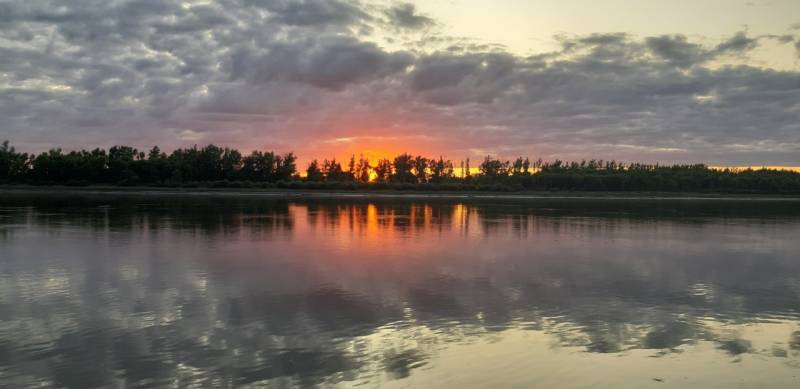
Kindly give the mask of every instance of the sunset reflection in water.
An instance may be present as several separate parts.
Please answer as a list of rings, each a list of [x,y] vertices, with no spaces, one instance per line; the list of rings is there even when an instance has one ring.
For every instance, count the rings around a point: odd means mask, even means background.
[[[54,198],[11,197],[0,200],[0,386],[81,387],[127,385],[156,386],[232,386],[253,385],[451,387],[612,386],[616,387],[738,385],[792,386],[800,383],[800,260],[800,211],[796,203],[555,201],[335,200],[275,200],[216,197],[86,196]]]

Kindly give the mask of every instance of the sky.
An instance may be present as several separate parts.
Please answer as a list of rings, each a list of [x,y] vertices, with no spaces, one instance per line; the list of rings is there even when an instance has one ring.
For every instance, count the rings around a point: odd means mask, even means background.
[[[126,144],[146,150],[157,144],[164,150],[212,143],[248,151],[256,149],[296,153],[303,164],[314,158],[346,158],[355,153],[378,159],[403,152],[452,159],[525,156],[567,160],[594,159],[670,163],[705,163],[716,166],[800,166],[800,1],[794,0],[494,0],[365,1],[343,0],[224,0],[212,1],[160,0],[0,0],[0,140],[7,139],[18,149],[37,153],[57,146],[69,150]]]

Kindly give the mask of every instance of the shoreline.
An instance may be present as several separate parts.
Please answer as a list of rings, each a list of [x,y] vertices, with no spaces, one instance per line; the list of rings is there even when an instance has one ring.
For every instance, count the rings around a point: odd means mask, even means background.
[[[91,187],[46,186],[0,186],[0,198],[4,195],[42,195],[50,197],[77,195],[107,195],[157,197],[161,196],[214,197],[236,197],[282,199],[444,199],[467,200],[587,200],[677,201],[777,201],[800,202],[800,195],[746,194],[681,192],[607,192],[531,191],[509,192],[453,191],[401,191],[389,189],[363,190],[333,190],[263,189],[197,188],[129,187],[101,186]]]

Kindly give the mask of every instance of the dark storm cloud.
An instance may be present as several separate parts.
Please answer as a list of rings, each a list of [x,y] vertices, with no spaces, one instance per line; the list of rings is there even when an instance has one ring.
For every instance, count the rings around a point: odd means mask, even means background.
[[[257,0],[226,0],[194,5],[172,0],[101,1],[97,0],[0,2],[0,139],[8,138],[21,149],[39,150],[55,145],[78,147],[131,143],[144,147],[160,142],[165,148],[183,146],[188,142],[214,142],[246,148],[257,142],[302,152],[309,145],[352,136],[396,137],[391,129],[404,128],[404,138],[422,137],[451,157],[489,153],[505,155],[535,154],[547,157],[580,158],[592,157],[723,163],[795,164],[800,142],[800,72],[794,69],[780,71],[756,66],[724,66],[726,60],[742,61],[765,40],[800,47],[794,35],[750,35],[744,30],[714,44],[700,43],[682,34],[641,37],[623,33],[600,33],[581,36],[558,36],[559,49],[526,57],[513,54],[500,46],[430,33],[437,22],[409,3],[374,4],[351,1]],[[392,49],[377,42],[392,41]]]

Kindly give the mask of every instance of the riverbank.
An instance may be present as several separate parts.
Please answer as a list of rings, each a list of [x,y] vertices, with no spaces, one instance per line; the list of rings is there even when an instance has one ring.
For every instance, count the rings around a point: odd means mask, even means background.
[[[385,198],[428,199],[495,199],[522,200],[549,199],[602,200],[665,200],[774,201],[800,201],[800,195],[731,194],[721,193],[663,192],[601,192],[547,191],[494,192],[482,191],[429,191],[381,189],[369,190],[329,190],[267,189],[189,188],[135,187],[103,186],[73,187],[67,186],[2,186],[0,190],[0,196],[23,196],[27,195],[46,196],[86,195],[139,196],[155,197],[164,196],[255,197],[296,199],[300,198],[319,199],[354,199],[358,198],[371,199]]]

